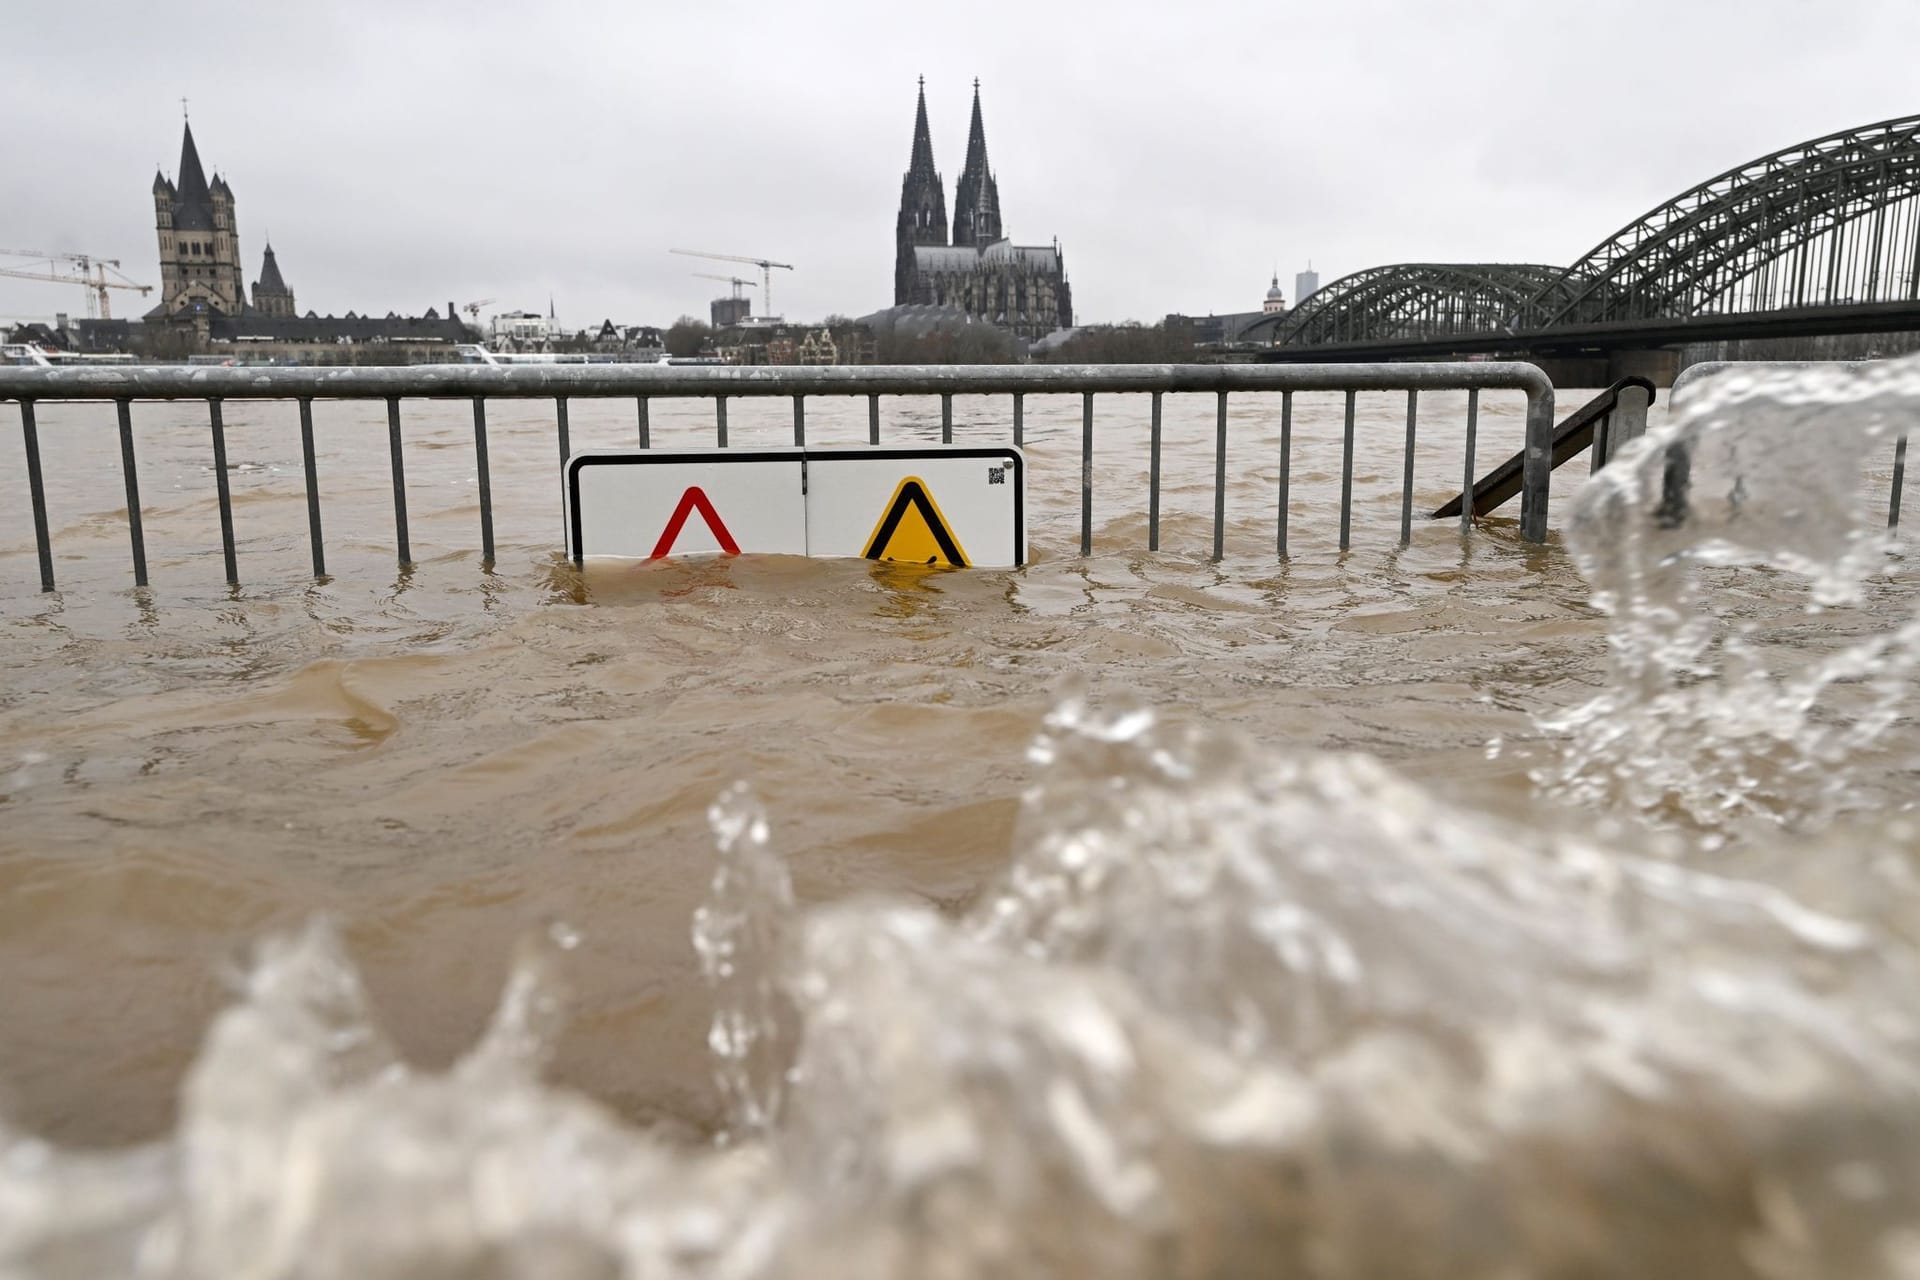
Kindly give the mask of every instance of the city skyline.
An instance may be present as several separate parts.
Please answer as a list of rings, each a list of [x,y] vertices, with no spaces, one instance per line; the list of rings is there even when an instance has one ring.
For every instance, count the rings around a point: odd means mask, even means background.
[[[675,244],[794,261],[777,308],[798,319],[872,311],[891,301],[891,233],[910,136],[902,108],[924,73],[944,177],[955,182],[974,76],[987,91],[1007,224],[1057,235],[1071,262],[1078,318],[1095,322],[1257,308],[1276,260],[1285,279],[1312,259],[1324,285],[1353,270],[1400,260],[1568,262],[1640,212],[1723,169],[1805,138],[1914,110],[1899,62],[1920,17],[1890,4],[1588,5],[1579,31],[1516,4],[1473,4],[1447,18],[1370,6],[1204,9],[1175,20],[1148,6],[1023,13],[1017,40],[991,19],[928,41],[821,30],[784,11],[754,10],[753,39],[737,52],[725,42],[738,6],[671,16],[582,7],[530,22],[524,9],[421,7],[381,19],[398,27],[375,46],[356,37],[373,12],[347,5],[297,14],[199,5],[189,40],[176,12],[128,8],[109,18],[126,37],[104,47],[81,38],[81,18],[50,12],[0,53],[0,106],[14,126],[0,144],[13,184],[0,243],[119,257],[132,279],[159,286],[148,190],[155,167],[171,171],[184,94],[206,157],[240,193],[242,262],[258,263],[269,233],[305,309],[411,312],[489,297],[501,311],[557,299],[567,320],[659,323],[705,311],[711,290],[666,250]],[[78,287],[0,280],[0,317],[85,314]],[[122,294],[120,315],[151,305]],[[1863,26],[1885,35],[1861,50]],[[297,64],[264,55],[294,47]]]

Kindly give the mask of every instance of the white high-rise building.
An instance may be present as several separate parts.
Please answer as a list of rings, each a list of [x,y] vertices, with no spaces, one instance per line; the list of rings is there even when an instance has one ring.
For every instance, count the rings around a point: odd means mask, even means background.
[[[1320,278],[1309,262],[1307,269],[1295,274],[1295,296],[1294,303],[1296,307],[1303,303],[1319,288]]]

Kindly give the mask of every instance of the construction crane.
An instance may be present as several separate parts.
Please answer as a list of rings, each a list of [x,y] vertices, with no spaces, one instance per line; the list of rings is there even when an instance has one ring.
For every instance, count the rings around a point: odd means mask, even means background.
[[[727,282],[732,285],[732,298],[738,301],[741,297],[741,288],[750,287],[753,282],[749,279],[713,273],[696,272],[692,275],[697,277]]]
[[[793,269],[793,265],[750,256],[718,254],[672,248],[671,253],[720,261],[743,263],[759,267],[763,274],[763,310],[766,317],[773,316],[771,304],[771,269]]]
[[[470,318],[477,322],[480,309],[495,302],[495,298],[488,298],[462,304],[462,309],[468,312]]]
[[[152,287],[133,282],[119,271],[120,260],[100,258],[85,254],[53,253],[36,250],[0,250],[0,256],[46,261],[48,271],[27,271],[11,268],[0,268],[0,276],[67,284],[81,284],[87,291],[88,316],[110,320],[111,313],[108,289],[132,289],[144,296],[152,291]],[[109,269],[118,280],[106,279]],[[62,261],[70,265],[65,270],[58,266]]]

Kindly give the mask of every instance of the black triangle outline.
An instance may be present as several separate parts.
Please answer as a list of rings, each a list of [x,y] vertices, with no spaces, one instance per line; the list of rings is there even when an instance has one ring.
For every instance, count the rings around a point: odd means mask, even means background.
[[[920,481],[909,478],[901,487],[894,501],[863,554],[866,559],[878,561],[894,533],[909,504],[917,506],[949,563],[956,567],[968,567],[967,560],[936,510]]]

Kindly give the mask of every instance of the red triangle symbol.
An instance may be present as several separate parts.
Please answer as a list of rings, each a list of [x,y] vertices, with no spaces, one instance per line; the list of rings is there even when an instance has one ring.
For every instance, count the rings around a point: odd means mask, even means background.
[[[739,547],[719,517],[708,497],[699,486],[691,486],[683,494],[649,558],[663,558],[670,553],[690,513],[697,509],[724,553],[731,555],[739,554]]]

